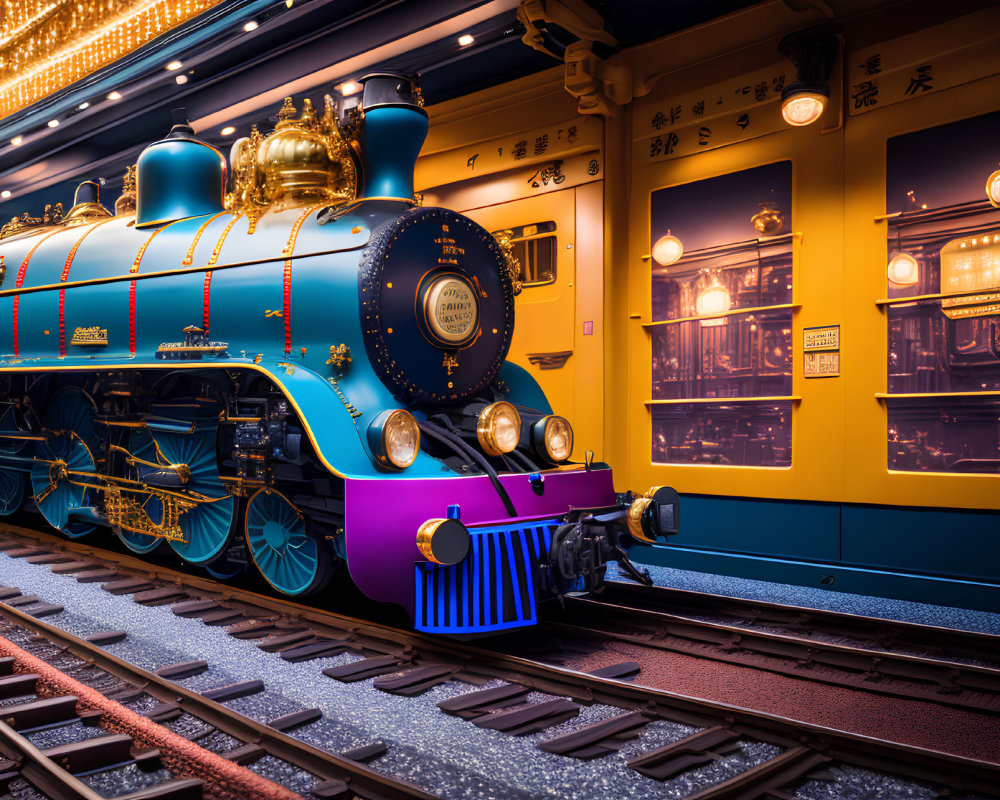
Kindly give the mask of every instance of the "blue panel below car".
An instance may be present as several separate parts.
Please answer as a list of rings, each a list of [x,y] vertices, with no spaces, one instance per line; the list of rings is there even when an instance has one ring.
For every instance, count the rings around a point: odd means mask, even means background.
[[[680,533],[670,538],[670,544],[785,557],[826,560],[840,559],[840,504],[734,498],[681,494],[680,513]]]
[[[770,581],[984,610],[1000,609],[1000,512],[872,506],[683,495],[680,506],[681,534],[671,537],[667,546],[633,546],[629,552],[635,562]]]
[[[927,509],[845,505],[843,509],[842,561],[853,563],[883,565],[902,571],[919,571],[1000,582],[1000,512],[951,509]]]

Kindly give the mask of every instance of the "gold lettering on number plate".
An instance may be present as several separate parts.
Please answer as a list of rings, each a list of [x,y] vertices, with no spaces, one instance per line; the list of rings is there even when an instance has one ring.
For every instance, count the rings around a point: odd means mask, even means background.
[[[74,331],[71,341],[71,345],[86,346],[108,346],[108,331],[98,326],[90,327],[77,327]]]

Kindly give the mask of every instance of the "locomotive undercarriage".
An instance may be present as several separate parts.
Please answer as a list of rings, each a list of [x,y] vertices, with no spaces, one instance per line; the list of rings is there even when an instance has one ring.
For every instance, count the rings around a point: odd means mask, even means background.
[[[71,537],[83,536],[101,525],[110,528],[129,549],[144,555],[167,543],[185,560],[225,576],[253,563],[264,578],[282,592],[299,595],[316,591],[328,581],[342,554],[343,520],[343,483],[320,466],[287,400],[269,381],[255,373],[223,370],[170,372],[133,370],[86,376],[18,374],[6,376],[0,408],[0,514],[11,514],[28,501],[51,525]]]
[[[86,375],[13,373],[2,377],[0,408],[0,516],[24,507],[36,510],[54,527],[70,537],[83,536],[98,527],[108,528],[131,550],[142,555],[168,545],[183,559],[224,578],[251,568],[282,593],[301,596],[322,590],[345,559],[345,482],[322,466],[289,400],[267,377],[252,371],[222,369],[165,371],[140,369]],[[538,598],[601,590],[608,561],[617,561],[641,581],[621,543],[627,540],[627,514],[634,498],[623,495],[613,507],[581,509],[563,505],[550,521],[551,528],[526,569],[536,570]],[[541,502],[546,494],[546,479],[561,470],[525,442],[506,455],[490,456],[477,444],[475,423],[480,411],[495,398],[481,397],[455,408],[431,408],[420,416],[421,448],[460,475],[487,477],[511,519],[522,519],[500,477],[521,476]],[[529,426],[541,413],[520,407],[521,416]],[[483,534],[470,522],[473,539]]]

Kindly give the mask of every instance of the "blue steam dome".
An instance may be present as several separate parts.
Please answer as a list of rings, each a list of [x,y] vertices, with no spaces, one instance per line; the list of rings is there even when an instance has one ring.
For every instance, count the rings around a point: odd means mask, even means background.
[[[226,177],[226,160],[219,151],[194,137],[194,131],[186,121],[184,109],[174,110],[174,125],[165,138],[148,146],[138,157],[136,172],[136,228],[149,227],[180,219],[221,212],[223,208]]]

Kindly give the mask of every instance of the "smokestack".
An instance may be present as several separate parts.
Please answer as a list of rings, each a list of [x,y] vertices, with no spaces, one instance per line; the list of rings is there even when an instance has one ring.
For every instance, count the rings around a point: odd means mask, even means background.
[[[413,177],[415,162],[428,130],[427,114],[420,103],[418,90],[411,78],[391,73],[376,73],[361,78],[364,87],[362,101],[363,117],[358,133],[362,157],[363,186],[358,193],[358,199],[392,198],[412,200],[414,195]]]

